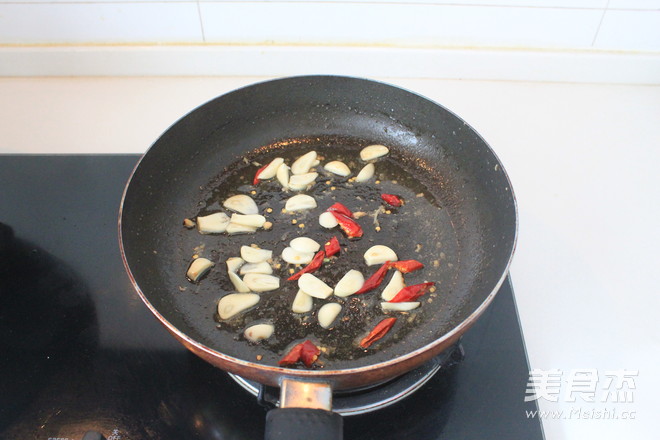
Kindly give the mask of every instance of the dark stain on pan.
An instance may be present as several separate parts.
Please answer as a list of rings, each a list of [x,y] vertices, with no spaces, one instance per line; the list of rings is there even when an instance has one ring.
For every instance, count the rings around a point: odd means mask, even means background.
[[[324,349],[321,357],[322,367],[332,369],[347,368],[364,364],[364,358],[390,358],[407,352],[421,340],[434,339],[440,332],[452,329],[450,318],[456,312],[452,291],[457,274],[458,260],[458,245],[451,219],[443,204],[451,203],[446,194],[438,193],[442,186],[434,168],[423,161],[391,149],[391,154],[376,161],[376,176],[366,183],[352,183],[346,178],[331,175],[323,171],[322,165],[331,160],[341,160],[349,166],[354,177],[365,164],[359,158],[359,150],[373,141],[348,137],[321,136],[281,140],[255,149],[240,160],[222,170],[200,189],[196,211],[183,214],[189,218],[223,210],[221,202],[231,195],[244,194],[250,195],[273,226],[272,230],[237,236],[199,234],[196,230],[181,229],[177,238],[181,271],[178,283],[185,290],[174,295],[175,308],[183,312],[187,324],[196,334],[191,335],[213,349],[242,359],[274,365],[292,344],[308,338]],[[291,311],[291,305],[298,288],[296,281],[286,281],[291,267],[279,257],[291,239],[300,236],[310,237],[322,245],[334,235],[338,237],[342,248],[340,255],[327,262],[315,275],[332,287],[349,269],[358,269],[367,279],[379,266],[366,267],[362,254],[376,243],[393,248],[400,259],[417,259],[426,265],[425,269],[404,276],[407,285],[430,281],[436,282],[437,291],[424,295],[421,307],[411,312],[382,312],[380,293],[391,277],[391,270],[380,288],[366,294],[342,298],[314,299],[313,311],[298,315]],[[220,321],[215,312],[218,299],[234,290],[227,276],[225,260],[240,255],[240,246],[251,244],[274,251],[274,275],[280,276],[280,289],[259,294],[261,299],[257,306],[226,321]],[[324,159],[316,169],[321,174],[310,189],[302,192],[283,191],[276,179],[260,183],[256,188],[250,184],[257,168],[252,162],[265,164],[279,155],[289,165],[299,156],[313,149]],[[348,240],[338,228],[327,230],[318,225],[318,216],[337,200],[355,212],[362,211],[370,214],[358,220],[365,232],[360,240]],[[399,318],[391,332],[368,350],[361,350],[357,344],[375,324],[388,315]],[[194,253],[213,260],[217,265],[200,283],[192,284],[185,280],[185,271]],[[300,192],[316,198],[318,208],[301,213],[282,213],[286,199]],[[241,334],[246,327],[261,322],[273,323],[276,331],[272,337],[257,344],[248,343]],[[330,329],[319,327],[316,315],[320,306],[328,302],[342,303],[342,311]],[[380,193],[392,193],[403,197],[406,203],[402,208],[385,207],[390,213],[379,213],[380,232],[375,231],[374,214],[383,204]]]

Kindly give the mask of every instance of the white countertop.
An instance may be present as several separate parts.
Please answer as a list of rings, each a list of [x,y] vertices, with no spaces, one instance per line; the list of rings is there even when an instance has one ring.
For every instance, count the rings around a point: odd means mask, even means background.
[[[518,247],[511,272],[520,316],[532,369],[561,370],[563,383],[556,403],[539,398],[541,410],[564,412],[560,418],[543,421],[547,439],[642,439],[656,437],[657,414],[660,409],[656,397],[660,397],[660,340],[657,321],[660,308],[660,235],[657,224],[660,214],[660,86],[632,86],[533,82],[381,79],[425,95],[449,108],[474,126],[492,146],[508,170],[518,199],[520,222]],[[201,103],[237,87],[267,78],[245,77],[125,78],[0,78],[0,153],[142,153],[174,121]],[[632,392],[633,402],[598,401],[607,389],[607,372],[623,369],[637,371]],[[596,403],[586,403],[578,393],[576,402],[569,402],[571,370],[597,370]],[[635,419],[621,419],[624,412]]]

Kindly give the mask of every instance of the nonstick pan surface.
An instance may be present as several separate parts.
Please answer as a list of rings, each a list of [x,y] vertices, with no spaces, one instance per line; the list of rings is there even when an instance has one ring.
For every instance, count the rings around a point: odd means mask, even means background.
[[[314,76],[289,78],[252,85],[215,99],[186,115],[161,136],[140,161],[126,188],[120,215],[120,241],[127,269],[142,298],[173,335],[194,352],[220,367],[273,386],[282,374],[327,378],[339,389],[382,380],[412,368],[456,340],[488,305],[507,273],[515,244],[517,222],[515,201],[507,175],[494,153],[472,128],[448,110],[420,96],[389,85],[348,77]],[[386,315],[378,311],[379,291],[346,300],[339,323],[329,332],[314,325],[314,314],[301,318],[287,312],[298,286],[286,280],[286,264],[274,274],[282,276],[282,289],[263,295],[259,309],[229,323],[218,322],[214,312],[219,297],[233,290],[227,278],[225,259],[239,255],[240,246],[255,243],[279,255],[290,239],[304,234],[322,243],[335,234],[342,244],[343,254],[318,275],[332,285],[349,269],[356,268],[368,277],[376,267],[366,268],[361,256],[373,243],[393,247],[402,259],[415,258],[427,264],[425,270],[405,276],[407,284],[434,280],[438,287],[418,311],[401,316],[390,336],[367,352],[354,349],[355,342]],[[318,208],[307,213],[288,217],[280,212],[289,194],[279,190],[276,183],[262,183],[253,196],[262,210],[272,208],[273,229],[251,235],[209,236],[182,228],[182,220],[218,210],[226,196],[255,190],[250,184],[256,168],[253,161],[265,162],[279,156],[291,159],[313,149],[328,160],[345,160],[356,173],[363,164],[356,159],[361,148],[370,144],[387,144],[392,154],[376,163],[376,179],[358,188],[338,179],[329,185],[323,177],[307,193],[317,198]],[[382,204],[377,196],[382,192],[400,193],[408,203],[391,214],[379,214],[381,232],[372,227],[372,217],[364,217],[365,236],[359,241],[349,241],[338,231],[328,231],[318,226],[318,215],[336,200],[354,209],[372,213]],[[277,361],[291,344],[305,337],[332,349],[321,356],[323,367],[312,371],[277,368]],[[249,344],[239,336],[249,323],[275,320],[277,335],[261,345]],[[185,271],[195,253],[217,262],[213,271],[198,285],[186,281]],[[358,313],[360,307],[373,312]]]

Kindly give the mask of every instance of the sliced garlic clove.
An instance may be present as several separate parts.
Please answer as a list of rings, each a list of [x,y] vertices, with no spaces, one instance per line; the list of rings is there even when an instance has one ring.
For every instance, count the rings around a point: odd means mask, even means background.
[[[315,172],[309,172],[311,173],[300,174],[291,176],[288,183],[288,188],[295,191],[300,191],[304,190],[315,181],[319,174]]]
[[[330,212],[323,212],[319,217],[319,224],[323,227],[328,229],[332,229],[338,225],[338,223],[334,215]]]
[[[340,176],[345,177],[351,174],[349,167],[341,161],[332,161],[325,164],[324,169],[329,172]]]
[[[311,169],[317,158],[317,154],[315,151],[311,151],[300,157],[292,164],[291,169],[292,174],[296,175],[305,174]]]
[[[214,263],[207,259],[202,257],[200,257],[193,260],[190,265],[188,269],[186,274],[187,278],[193,282],[196,282],[214,266]]]
[[[258,214],[245,215],[241,214],[232,214],[230,222],[234,224],[247,226],[255,228],[259,228],[263,226],[267,219],[263,216]]]
[[[290,169],[287,165],[283,163],[279,167],[276,174],[276,177],[279,183],[282,185],[283,189],[288,189],[288,185],[290,177]]]
[[[280,287],[280,279],[277,277],[272,275],[252,273],[249,273],[244,276],[243,280],[250,290],[254,292],[265,292],[275,290]]]
[[[387,311],[409,311],[414,309],[420,306],[420,302],[401,302],[397,303],[385,302],[381,302],[382,310]]]
[[[385,146],[381,145],[370,145],[361,150],[360,154],[360,158],[364,161],[369,161],[386,155],[389,153],[389,149]]]
[[[233,235],[246,234],[255,233],[257,229],[256,227],[249,226],[230,222],[227,227],[226,231],[228,235]]]
[[[249,341],[255,343],[260,341],[266,339],[270,338],[274,332],[275,327],[271,324],[257,324],[249,327],[245,329],[244,334],[245,338]]]
[[[217,233],[221,233],[225,232],[230,220],[226,214],[222,212],[218,212],[205,216],[197,216],[197,228],[200,233],[205,234]]]
[[[223,206],[228,209],[235,212],[242,214],[249,215],[254,214],[258,214],[258,208],[255,201],[250,197],[244,194],[241,194],[230,197],[223,202]]]
[[[250,273],[263,274],[267,274],[269,275],[273,273],[273,269],[272,269],[271,265],[266,262],[261,262],[259,263],[249,263],[242,266],[239,271],[240,275],[244,275]]]
[[[252,293],[233,293],[227,295],[220,299],[217,309],[219,317],[224,320],[232,317],[244,311],[257,304],[260,299],[259,295]]]
[[[336,285],[334,289],[334,295],[338,297],[346,297],[351,295],[358,291],[363,286],[364,282],[364,277],[360,271],[354,270],[349,270],[340,280]]]
[[[295,313],[306,313],[312,310],[313,306],[313,297],[304,292],[303,290],[299,289],[294,299],[292,306],[292,311]]]
[[[313,239],[306,237],[298,237],[291,240],[289,246],[298,252],[311,253],[315,253],[320,250],[321,245]]]
[[[279,157],[272,160],[263,170],[258,177],[259,180],[267,180],[272,178],[276,176],[277,169],[284,163],[284,158]]]
[[[285,205],[285,209],[292,212],[301,211],[316,208],[317,204],[314,198],[308,195],[303,194],[299,194],[292,197],[288,199]]]
[[[381,298],[386,301],[389,301],[394,298],[399,291],[405,287],[406,287],[402,273],[396,269],[389,282],[384,289],[381,294]]]
[[[386,246],[382,245],[375,245],[370,248],[365,252],[364,257],[365,261],[368,266],[380,264],[384,263],[387,261],[397,261],[398,258],[395,252],[390,248]]]
[[[239,276],[239,275],[234,272],[228,272],[228,274],[229,278],[233,285],[235,290],[242,293],[251,292],[250,288],[247,285]]]
[[[312,260],[314,256],[314,252],[301,252],[296,250],[291,247],[286,247],[283,251],[281,255],[283,260],[291,264],[309,264]]]
[[[369,163],[362,168],[356,177],[356,182],[363,182],[367,181],[373,177],[375,172],[375,166],[373,163]]]
[[[312,167],[315,167],[319,165],[320,164],[320,160],[318,158],[312,163]]]
[[[298,280],[298,284],[299,288],[309,295],[317,298],[324,299],[329,297],[333,293],[333,289],[321,280],[313,275],[308,273],[304,273]]]
[[[232,272],[236,273],[245,262],[242,258],[238,257],[231,257],[226,260],[226,263],[228,271],[228,272]]]
[[[318,312],[318,321],[321,327],[325,329],[329,328],[338,316],[342,309],[341,305],[337,303],[327,303],[320,308]]]
[[[272,258],[272,251],[264,249],[257,248],[250,246],[243,245],[240,250],[241,256],[246,262],[251,263],[258,263],[266,261]]]

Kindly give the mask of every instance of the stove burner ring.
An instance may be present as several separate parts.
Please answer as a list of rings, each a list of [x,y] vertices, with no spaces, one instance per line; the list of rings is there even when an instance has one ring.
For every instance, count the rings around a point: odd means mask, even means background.
[[[386,382],[358,389],[345,390],[333,392],[333,411],[345,416],[355,415],[367,413],[392,405],[407,397],[423,386],[439,371],[447,368],[461,361],[465,355],[460,342],[421,366],[403,375]],[[228,373],[231,378],[237,382],[240,386],[259,399],[260,404],[272,408],[277,407],[279,403],[279,388],[267,387],[234,374]]]

